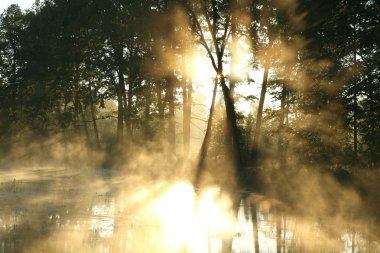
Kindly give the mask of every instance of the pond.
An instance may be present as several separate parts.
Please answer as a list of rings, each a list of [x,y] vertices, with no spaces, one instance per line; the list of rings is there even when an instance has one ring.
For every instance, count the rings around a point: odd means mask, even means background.
[[[36,168],[6,171],[1,173],[0,192],[0,253],[29,252],[97,252],[101,253],[144,252],[160,252],[215,253],[222,252],[223,241],[229,237],[233,237],[232,252],[251,253],[255,252],[255,230],[252,223],[251,206],[242,202],[236,219],[230,211],[228,198],[222,194],[218,187],[211,187],[198,196],[187,182],[165,182],[161,180],[145,180],[142,185],[140,177],[127,177],[113,175],[105,170],[76,170],[65,168]],[[290,212],[281,211],[264,201],[257,203],[257,231],[260,252],[380,252],[379,238],[369,236],[355,225],[355,220],[340,221],[341,226],[332,228],[321,222],[305,217],[300,217]]]

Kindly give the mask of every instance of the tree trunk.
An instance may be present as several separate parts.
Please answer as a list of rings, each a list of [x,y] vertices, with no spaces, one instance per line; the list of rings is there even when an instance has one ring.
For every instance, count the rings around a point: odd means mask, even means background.
[[[80,101],[78,100],[80,99],[77,99],[78,111],[79,109],[82,120],[84,128],[83,128],[85,133],[86,139],[87,141],[85,142],[89,145],[91,144],[89,130],[88,131],[87,121],[84,110]]]
[[[95,141],[97,149],[101,149],[100,139],[99,136],[96,119],[96,115],[94,105],[92,90],[91,83],[89,86],[89,90],[90,104],[92,120],[94,132],[95,137]]]
[[[175,123],[174,104],[174,76],[170,76],[168,79],[168,83],[167,92],[169,108],[169,118],[168,137],[169,144],[172,148],[172,152],[175,153]]]
[[[151,136],[150,119],[150,113],[151,99],[151,95],[152,94],[149,93],[145,94],[146,98],[145,104],[144,115],[144,132],[145,137],[146,137],[150,138],[152,135]]]
[[[120,68],[119,67],[118,78],[118,82],[116,86],[117,95],[118,109],[118,116],[117,121],[118,119],[117,126],[117,146],[119,150],[122,147],[124,135],[123,132],[123,95],[122,88],[121,88],[124,84],[124,78]]]
[[[357,86],[356,81],[355,79],[354,86],[354,113],[353,117],[354,123],[353,121],[354,129],[354,156],[356,162],[358,158],[358,101]],[[354,52],[354,62],[355,74],[356,72],[356,52]],[[356,80],[356,75],[355,78]]]
[[[373,169],[375,167],[376,161],[377,159],[375,149],[376,151],[376,141],[375,128],[374,111],[374,100],[373,89],[374,88],[370,87],[369,96],[368,94],[369,100],[369,110],[370,130],[370,137],[371,135],[370,148],[369,146],[370,151],[371,165]]]
[[[251,205],[251,214],[253,226],[253,230],[254,242],[255,253],[259,253],[260,252],[258,231],[259,231],[258,227],[257,210],[257,206],[255,203]]]
[[[122,94],[123,104],[124,114],[123,116],[125,124],[126,129],[126,133],[124,137],[125,138],[126,138],[129,145],[132,138],[131,130],[130,117],[130,105],[127,101],[127,99],[125,86],[124,84],[121,88],[122,90]],[[129,81],[129,87],[133,86],[132,85],[131,81]],[[130,94],[132,92],[129,92],[128,96],[128,100],[129,100]]]
[[[192,105],[192,94],[193,92],[192,81],[193,80],[189,79],[188,84],[188,91],[187,108],[187,112],[186,114],[187,118],[186,122],[187,126],[186,129],[186,133],[188,141],[187,147],[186,154],[188,154],[190,146],[191,125],[191,121]]]
[[[159,129],[158,129],[160,137],[161,138],[163,137],[164,129],[164,110],[165,106],[163,97],[162,96],[162,85],[161,83],[157,83],[157,103],[159,119],[158,125],[159,123]]]
[[[231,51],[231,56],[230,77],[229,84],[231,96],[234,100],[235,87],[237,82],[236,64],[237,66],[237,42],[238,44],[237,35],[237,20],[235,15],[236,1],[232,1],[231,20],[232,20],[231,25],[231,46],[232,50]]]
[[[124,128],[123,124],[124,116],[123,95],[123,92],[125,88],[124,70],[124,66],[123,47],[121,44],[122,43],[118,43],[113,45],[114,48],[115,58],[118,64],[117,75],[118,73],[118,80],[116,85],[115,83],[116,89],[117,100],[118,106],[118,112],[117,133],[117,143],[116,143],[118,151],[120,151],[123,145],[124,135]]]
[[[242,180],[242,175],[243,177],[242,171],[241,160],[240,145],[239,132],[237,124],[237,120],[235,108],[233,100],[230,91],[225,82],[225,78],[222,74],[220,81],[222,88],[224,100],[226,108],[227,124],[227,135],[231,135],[231,139],[232,143],[230,143],[233,152],[232,156],[234,164],[236,175],[240,186],[244,187],[244,184]]]
[[[238,212],[240,204],[242,197],[244,198],[243,194],[241,194],[241,189],[244,193],[247,186],[244,177],[244,170],[242,166],[240,146],[239,130],[237,124],[237,120],[235,108],[233,99],[231,96],[230,89],[226,86],[225,78],[222,71],[220,71],[220,82],[222,89],[226,111],[227,122],[226,127],[226,135],[230,135],[231,142],[226,148],[231,152],[231,156],[233,163],[233,167],[234,177],[237,183],[236,188],[232,188],[228,189],[229,193],[232,203],[233,212],[235,217],[237,217]],[[231,251],[232,242],[233,236],[228,239],[229,251]],[[220,62],[219,64],[220,68],[218,69],[222,70],[222,66]],[[218,61],[221,62],[221,59]]]
[[[127,107],[127,114],[126,114],[128,117],[127,131],[129,131],[129,135],[131,140],[132,140],[132,134],[133,136],[132,129],[132,124],[131,120],[132,114],[132,108],[133,101],[132,103],[133,93],[133,88],[134,82],[137,80],[132,80],[129,82],[128,91],[128,104],[126,105]]]
[[[205,136],[202,144],[198,162],[198,164],[195,176],[194,184],[193,185],[196,190],[199,186],[204,170],[205,161],[207,156],[209,146],[211,138],[212,122],[214,111],[215,105],[216,95],[218,80],[219,79],[215,78],[214,85],[212,100],[210,108],[209,117],[206,130]]]
[[[187,134],[189,125],[188,124],[188,94],[186,81],[185,74],[185,63],[183,58],[182,63],[182,67],[181,71],[182,75],[181,84],[182,91],[183,113],[183,118],[182,122],[183,126],[183,147],[184,153],[185,157],[188,153],[189,143],[189,137]]]
[[[283,248],[283,252],[286,253],[286,234],[287,230],[286,221],[286,216],[284,213],[283,218],[283,240],[282,244]]]
[[[353,121],[354,129],[354,144],[353,142],[354,148],[354,154],[355,162],[359,161],[358,160],[358,102],[357,85],[357,81],[356,83],[357,77],[357,65],[356,38],[356,18],[354,15],[353,34],[353,44],[354,42],[353,49],[353,54],[354,74],[354,82],[353,86],[354,92],[354,116],[353,114],[354,122]]]
[[[11,80],[12,99],[12,103],[11,107],[12,109],[12,113],[13,117],[15,117],[17,113],[17,100],[18,90],[19,85],[17,82],[17,75],[16,68],[17,70],[16,63],[16,43],[14,39],[12,41],[12,52],[13,50],[12,59],[11,75],[10,82]]]
[[[183,75],[182,80],[182,87],[183,107],[183,141],[184,155],[187,156],[189,151],[190,135],[190,122],[191,118],[190,105],[191,101],[189,101],[189,93],[186,80]]]
[[[158,111],[160,119],[163,119],[164,115],[164,104],[162,96],[162,88],[160,84],[159,84],[157,88],[157,94],[158,102],[157,100],[158,106]]]
[[[280,115],[279,119],[278,138],[278,149],[279,156],[278,164],[279,162],[279,167],[283,172],[286,168],[286,144],[284,138],[284,134],[285,118],[287,118],[286,105],[287,94],[287,90],[284,86],[282,87],[281,98]]]
[[[278,210],[276,210],[276,251],[277,253],[281,253],[282,245],[282,240],[281,233],[282,235],[281,228],[281,212]]]
[[[268,79],[269,67],[269,63],[266,63],[264,69],[263,81],[262,83],[261,92],[260,96],[258,109],[257,113],[256,122],[254,130],[254,134],[252,148],[252,158],[255,163],[257,158],[261,131],[262,119],[264,103],[266,94]]]
[[[231,253],[232,251],[233,236],[229,238],[223,239],[222,242],[222,253]]]

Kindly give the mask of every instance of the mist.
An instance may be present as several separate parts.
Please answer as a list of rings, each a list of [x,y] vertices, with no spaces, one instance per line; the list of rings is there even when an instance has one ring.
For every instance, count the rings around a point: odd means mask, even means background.
[[[380,252],[380,113],[378,4],[372,1],[323,1],[313,2],[301,0],[277,1],[129,1],[39,0],[27,11],[12,3],[0,16],[0,253],[79,252],[117,253],[128,252],[177,253],[284,252]]]

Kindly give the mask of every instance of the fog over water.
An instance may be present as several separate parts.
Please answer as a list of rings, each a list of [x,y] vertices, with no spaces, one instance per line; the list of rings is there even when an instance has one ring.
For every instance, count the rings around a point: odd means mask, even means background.
[[[88,164],[76,167],[72,164],[68,165],[36,165],[29,167],[9,168],[1,172],[0,193],[0,253],[25,252],[217,252],[221,252],[223,239],[226,234],[233,233],[233,252],[254,252],[254,234],[251,215],[249,211],[250,204],[242,202],[236,220],[229,211],[229,198],[223,195],[223,188],[215,185],[210,185],[200,192],[195,191],[183,175],[168,175],[163,168],[177,163],[164,158],[160,164],[151,163],[160,156],[141,154],[134,165],[122,168],[118,171],[103,168],[97,169]],[[331,213],[328,206],[322,206],[328,203],[328,197],[316,195],[308,200],[303,208],[309,210],[304,213],[283,206],[279,201],[255,194],[247,202],[258,205],[258,235],[260,246],[260,252],[276,252],[279,241],[282,252],[379,252],[378,226],[371,223],[370,217],[364,218],[357,214],[358,203],[362,201],[354,192],[337,188],[333,191],[341,197],[340,207]],[[151,166],[150,170],[138,170],[137,164]],[[309,194],[313,194],[314,181],[309,183]],[[331,182],[323,187],[339,187]],[[304,196],[298,196],[300,203],[305,201]],[[277,225],[281,223],[281,232],[277,232]],[[355,251],[351,250],[354,239]]]

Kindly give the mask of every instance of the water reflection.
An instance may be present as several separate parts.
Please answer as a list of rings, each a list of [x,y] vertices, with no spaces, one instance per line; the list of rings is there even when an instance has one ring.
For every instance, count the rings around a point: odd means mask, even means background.
[[[206,205],[213,202],[211,197],[204,202],[206,212],[195,215],[192,211],[195,204],[186,200],[193,199],[192,189],[182,185],[166,183],[150,183],[148,187],[139,187],[119,177],[110,175],[104,176],[104,171],[92,171],[49,168],[51,169],[33,169],[19,174],[15,172],[2,175],[0,185],[0,253],[29,252],[95,252],[108,253],[137,252],[175,252],[214,253],[221,252],[223,235],[223,231],[227,228],[234,231],[233,252],[249,253],[254,252],[254,232],[249,207],[242,204],[239,210],[237,221],[233,227],[224,211],[214,210],[215,205]],[[380,252],[379,241],[368,236],[362,231],[353,229],[356,225],[354,220],[347,220],[345,228],[333,229],[316,221],[279,211],[275,208],[258,205],[257,214],[260,252]],[[91,171],[91,179],[89,184],[88,176]]]

